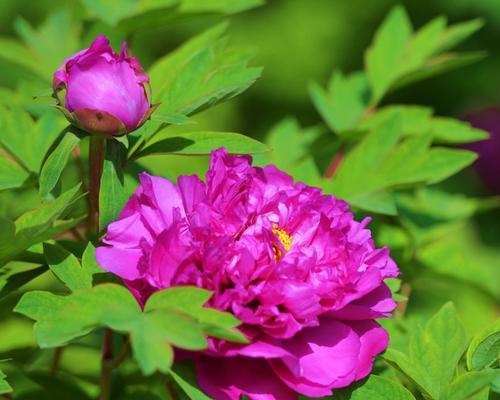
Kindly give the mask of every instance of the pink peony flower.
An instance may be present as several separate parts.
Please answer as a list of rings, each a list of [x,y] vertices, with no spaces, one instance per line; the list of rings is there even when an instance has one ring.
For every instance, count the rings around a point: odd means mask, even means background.
[[[149,79],[140,65],[136,58],[130,56],[124,42],[119,56],[112,50],[106,37],[99,35],[93,42],[90,47],[75,54],[66,60],[60,68],[54,73],[53,84],[54,91],[59,97],[61,90],[66,89],[65,97],[63,101],[65,106],[62,110],[70,122],[91,133],[105,135],[116,135],[136,130],[147,118],[151,110],[147,92],[149,88]]]
[[[330,396],[332,389],[344,387],[370,374],[375,356],[387,347],[388,335],[373,319],[389,316],[396,305],[383,279],[399,275],[387,248],[376,249],[366,226],[369,220],[355,221],[345,202],[321,193],[320,189],[293,182],[292,178],[272,165],[262,168],[252,167],[250,157],[229,156],[224,148],[213,152],[205,183],[195,176],[180,176],[176,185],[165,179],[144,173],[140,175],[141,184],[123,210],[118,221],[110,224],[102,247],[97,248],[97,261],[105,269],[121,277],[142,305],[153,291],[176,285],[194,285],[214,291],[208,305],[232,313],[242,321],[241,331],[251,340],[249,345],[240,345],[211,338],[209,349],[196,358],[196,370],[198,381],[203,390],[216,399],[239,399],[241,394],[257,400],[295,399],[298,393],[312,397]]]

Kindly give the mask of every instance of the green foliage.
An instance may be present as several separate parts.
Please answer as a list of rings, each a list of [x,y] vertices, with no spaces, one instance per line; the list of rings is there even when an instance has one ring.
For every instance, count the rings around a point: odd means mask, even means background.
[[[481,370],[488,367],[500,367],[499,361],[500,355],[500,320],[497,320],[495,323],[478,334],[472,341],[467,352],[467,367],[471,370]]]
[[[334,1],[323,9],[336,11],[321,19],[323,6],[282,1],[234,20],[229,29],[224,17],[262,5],[262,0],[81,0],[39,15],[38,1],[31,12],[9,13],[11,0],[0,6],[0,17],[14,19],[11,36],[6,28],[0,40],[0,259],[1,357],[10,360],[2,365],[17,399],[96,399],[101,370],[113,369],[112,398],[127,400],[172,398],[172,390],[181,398],[209,399],[197,385],[192,362],[174,362],[174,348],[206,351],[209,337],[241,344],[249,342],[234,315],[210,308],[211,291],[192,287],[173,287],[154,293],[142,305],[118,279],[100,268],[95,259],[95,246],[137,186],[137,174],[146,168],[175,181],[179,172],[205,170],[206,157],[212,150],[224,146],[232,154],[252,154],[257,165],[273,164],[301,181],[347,200],[357,218],[377,213],[370,226],[377,247],[388,246],[403,275],[386,282],[399,305],[393,319],[380,321],[391,335],[391,346],[366,379],[334,392],[332,399],[469,400],[493,399],[500,391],[499,371],[500,333],[495,306],[500,297],[498,208],[499,196],[487,196],[463,170],[477,158],[461,145],[487,139],[488,133],[448,116],[482,100],[474,73],[457,74],[462,80],[446,94],[446,104],[419,96],[430,87],[391,95],[400,88],[482,59],[483,52],[451,51],[483,26],[478,19],[451,25],[441,16],[415,31],[405,10],[399,5],[387,15],[364,56],[364,70],[345,73],[335,68],[324,88],[316,81],[327,73],[320,64],[353,65],[359,62],[352,50],[358,47],[345,34],[354,25],[361,44],[366,42],[365,22],[379,17],[378,6],[363,3],[363,21],[341,17],[351,8]],[[52,74],[68,56],[88,46],[98,32],[107,34],[116,50],[125,38],[151,78],[153,114],[140,129],[122,137],[106,139],[99,196],[99,234],[83,223],[89,206],[88,142],[94,142],[46,106],[52,105],[50,82]],[[253,54],[242,42],[253,45],[261,37],[274,56],[287,54],[280,72],[286,85],[273,87],[270,73],[244,102],[221,105],[249,88],[261,74],[261,68],[248,66]],[[314,124],[314,110],[293,96],[300,84],[298,62],[310,62],[315,73],[309,87],[310,100],[323,122]],[[123,352],[108,360],[101,348],[102,336],[114,352],[121,344]],[[303,39],[304,54],[292,54],[286,42]],[[473,87],[475,96],[456,101],[462,86]],[[0,370],[0,394],[13,391]],[[334,34],[318,37],[308,34],[311,26]],[[265,44],[259,60],[268,67]],[[268,126],[272,126],[263,143],[259,139]],[[16,302],[15,311],[35,321],[10,313]],[[298,117],[282,117],[292,109]],[[288,16],[296,8],[298,21]],[[437,116],[428,103],[439,107]],[[236,33],[232,41],[225,32]],[[495,91],[495,81],[486,82]],[[466,331],[473,338],[469,346]]]
[[[368,80],[372,91],[371,104],[377,104],[387,92],[393,89],[421,79],[476,60],[481,54],[466,54],[459,55],[444,52],[453,47],[476,31],[482,26],[482,22],[477,20],[446,27],[446,19],[442,17],[436,18],[414,33],[408,16],[404,8],[398,6],[391,11],[375,35],[375,39],[365,56],[365,62]]]
[[[40,172],[39,184],[40,197],[46,197],[56,185],[71,153],[80,142],[80,137],[69,128],[63,135],[61,139],[47,158],[44,163]]]
[[[156,293],[147,302],[143,312],[129,290],[121,286],[114,284],[102,284],[89,288],[76,288],[72,294],[62,296],[42,291],[32,291],[25,294],[16,306],[15,311],[23,314],[36,321],[34,331],[37,342],[43,348],[60,346],[89,333],[99,327],[106,327],[121,332],[129,334],[134,355],[144,374],[150,375],[157,370],[165,373],[169,372],[173,359],[173,351],[171,345],[190,350],[203,350],[207,345],[205,334],[232,340],[243,341],[244,337],[238,331],[232,330],[240,323],[231,315],[202,306],[210,296],[210,292],[200,289],[188,287],[167,289]],[[69,277],[62,278],[60,271],[58,276],[67,284],[75,282]]]
[[[0,265],[3,265],[14,258],[17,255],[34,244],[48,240],[78,224],[83,218],[75,218],[63,219],[68,209],[76,200],[79,189],[79,185],[64,193],[56,199],[52,201],[46,201],[37,208],[27,212],[21,216],[14,222],[6,220],[3,223],[3,228],[1,233],[0,252]]]
[[[467,343],[465,331],[452,304],[448,303],[434,316],[426,323],[425,327],[420,327],[412,333],[406,353],[390,348],[386,352],[383,358],[396,367],[418,386],[424,395],[436,400],[448,398],[448,394],[458,390],[454,385],[460,385],[454,380],[458,363],[466,349]]]
[[[6,376],[1,370],[0,372],[0,394],[3,394],[12,392],[12,388],[11,387],[6,380],[5,381]]]

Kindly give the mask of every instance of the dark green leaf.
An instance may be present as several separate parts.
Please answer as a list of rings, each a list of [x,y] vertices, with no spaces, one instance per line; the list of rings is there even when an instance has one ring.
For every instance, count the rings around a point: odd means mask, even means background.
[[[472,341],[467,352],[467,365],[470,370],[481,370],[487,367],[499,367],[500,349],[500,320],[497,320],[495,323],[479,333]]]
[[[74,149],[80,142],[80,137],[71,129],[67,129],[61,140],[48,156],[41,169],[39,180],[39,191],[41,197],[47,197],[52,190],[57,184],[70,155]]]
[[[391,348],[386,351],[384,358],[403,372],[429,396],[434,399],[439,399],[445,394],[447,386],[451,383],[456,373],[457,364],[464,352],[467,344],[465,332],[454,307],[450,302],[443,306],[439,312],[430,319],[424,327],[413,332],[410,339],[408,354]]]
[[[197,386],[194,374],[192,370],[186,365],[181,363],[176,363],[174,370],[169,372],[175,381],[182,389],[186,393],[190,399],[195,400],[210,400],[210,397],[206,396]]]
[[[11,274],[7,273],[4,275],[0,276],[0,302],[3,300],[13,292],[18,290],[18,289],[32,280],[36,278],[48,270],[48,267],[44,265],[31,269],[20,272],[13,273]]]
[[[108,141],[101,180],[99,198],[99,227],[101,231],[105,229],[109,223],[117,219],[120,212],[128,199],[124,184],[124,177],[122,168],[122,164],[120,148],[121,144],[114,141]]]
[[[172,137],[168,137],[151,144],[139,153],[136,157],[137,158],[153,155],[166,154],[193,155],[208,155],[212,151],[224,146],[230,154],[248,154],[259,153],[269,151],[269,149],[265,144],[261,143],[254,139],[237,133],[223,132],[191,132]]]
[[[62,220],[68,208],[76,201],[80,186],[80,184],[69,190],[53,201],[47,201],[43,203],[39,207],[24,214],[14,222],[5,220],[2,225],[3,228],[0,234],[0,265],[3,265],[20,253],[34,244],[50,239],[56,235],[65,231],[81,222],[81,219],[74,219]]]
[[[339,394],[339,400],[347,399],[352,400],[415,400],[415,397],[406,388],[394,381],[386,378],[374,375],[371,375],[365,382],[360,385],[354,385],[354,389],[341,390]],[[333,397],[337,400],[337,395]]]
[[[151,120],[160,122],[165,124],[176,125],[180,125],[193,124],[196,122],[194,121],[188,117],[182,114],[163,114],[153,113],[151,117]]]

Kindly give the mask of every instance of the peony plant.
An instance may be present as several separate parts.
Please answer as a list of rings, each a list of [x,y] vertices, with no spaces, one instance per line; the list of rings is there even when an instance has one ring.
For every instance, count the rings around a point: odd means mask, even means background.
[[[494,208],[496,197],[486,202],[449,191],[444,181],[476,161],[469,143],[487,139],[487,134],[465,122],[436,116],[429,107],[391,104],[389,94],[405,85],[477,60],[478,56],[448,50],[482,26],[478,20],[449,26],[439,18],[415,32],[403,7],[395,7],[385,19],[365,55],[364,70],[346,74],[335,70],[327,86],[310,83],[310,98],[322,121],[304,128],[291,116],[278,123],[262,142],[239,133],[191,129],[196,113],[241,94],[259,78],[262,69],[249,66],[249,51],[229,45],[223,24],[214,26],[157,60],[131,57],[127,42],[140,54],[141,30],[206,14],[212,18],[241,11],[259,2],[237,2],[126,2],[112,3],[83,1],[78,6],[86,10],[81,39],[69,41],[68,49],[51,43],[29,49],[8,41],[10,50],[43,58],[37,49],[53,49],[58,58],[35,66],[23,59],[23,67],[39,75],[47,87],[52,74],[52,103],[68,120],[39,103],[22,104],[21,95],[0,106],[0,187],[16,219],[2,221],[0,306],[10,307],[8,315],[27,335],[13,335],[8,325],[0,330],[1,345],[12,350],[0,356],[0,395],[7,399],[194,400],[391,399],[463,400],[493,398],[498,391],[498,322],[482,329],[471,340],[456,310],[438,277],[469,278],[454,297],[481,286],[491,298],[498,295],[492,250],[477,244],[477,238],[463,231],[476,211]],[[63,36],[64,14],[59,14],[35,34],[21,22],[15,26],[32,45],[56,32]],[[117,54],[104,34],[88,39],[102,29],[123,46]],[[476,127],[490,128],[480,117],[469,118]],[[179,166],[174,156],[199,157]],[[199,174],[184,173],[197,167]],[[414,311],[423,302],[426,310]]]

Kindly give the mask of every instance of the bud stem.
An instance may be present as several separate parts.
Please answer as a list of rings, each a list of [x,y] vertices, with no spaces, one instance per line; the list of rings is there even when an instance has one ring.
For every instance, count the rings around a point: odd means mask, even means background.
[[[106,140],[104,137],[94,136],[90,136],[89,151],[89,203],[90,207],[89,216],[89,230],[99,236],[99,200],[100,182],[103,169],[103,165],[105,156]]]

